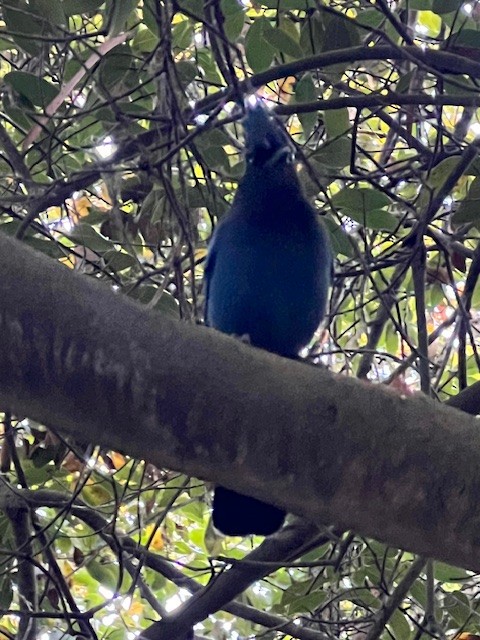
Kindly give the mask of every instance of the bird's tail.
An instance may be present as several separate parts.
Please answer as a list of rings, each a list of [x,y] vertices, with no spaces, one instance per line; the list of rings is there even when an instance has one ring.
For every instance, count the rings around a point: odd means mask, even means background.
[[[282,525],[285,518],[285,512],[278,508],[253,498],[239,494],[223,487],[215,487],[213,506],[213,523],[216,529],[229,536],[244,536],[253,534],[266,536],[275,533]]]

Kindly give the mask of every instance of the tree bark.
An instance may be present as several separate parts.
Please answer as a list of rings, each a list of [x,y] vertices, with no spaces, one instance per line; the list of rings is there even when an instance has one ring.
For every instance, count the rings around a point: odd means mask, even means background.
[[[258,350],[213,330],[175,322],[138,305],[91,278],[79,275],[0,233],[0,407],[30,417],[52,427],[169,468],[212,481],[275,504],[312,521],[331,524],[382,540],[386,543],[478,571],[480,567],[479,525],[480,517],[480,431],[476,419],[419,395],[408,399],[382,387],[343,377]]]

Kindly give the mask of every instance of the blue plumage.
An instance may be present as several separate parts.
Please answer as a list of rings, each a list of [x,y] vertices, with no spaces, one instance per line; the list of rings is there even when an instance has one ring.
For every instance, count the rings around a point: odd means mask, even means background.
[[[205,270],[206,324],[223,332],[248,337],[251,344],[286,357],[296,357],[299,351],[308,344],[325,313],[332,272],[332,255],[328,235],[315,210],[304,197],[293,162],[292,143],[283,127],[258,104],[248,111],[244,121],[247,167],[229,212],[217,227],[211,241]],[[223,488],[217,488],[214,496],[213,521],[215,526],[227,535],[271,534],[281,526],[285,513],[275,507]]]

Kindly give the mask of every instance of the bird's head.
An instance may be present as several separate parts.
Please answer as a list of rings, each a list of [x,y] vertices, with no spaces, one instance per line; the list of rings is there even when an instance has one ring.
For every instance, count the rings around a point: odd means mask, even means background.
[[[284,128],[261,104],[257,103],[252,107],[248,107],[243,123],[245,133],[246,157],[248,164],[265,169],[270,169],[288,164],[292,164],[294,155],[292,143]]]

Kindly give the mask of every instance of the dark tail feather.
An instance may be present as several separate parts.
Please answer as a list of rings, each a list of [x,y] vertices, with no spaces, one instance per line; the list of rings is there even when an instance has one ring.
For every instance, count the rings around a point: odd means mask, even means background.
[[[222,487],[216,487],[213,502],[213,523],[216,529],[229,536],[244,536],[254,534],[266,536],[275,533],[283,524],[285,517],[285,512],[278,508],[253,498],[242,495]]]

